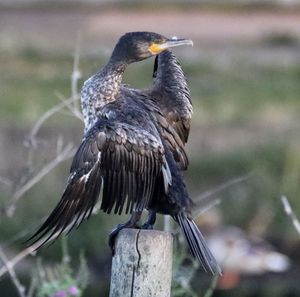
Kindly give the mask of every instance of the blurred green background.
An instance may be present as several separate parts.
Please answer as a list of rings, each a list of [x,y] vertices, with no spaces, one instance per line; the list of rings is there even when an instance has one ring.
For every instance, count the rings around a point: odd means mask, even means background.
[[[248,236],[260,237],[271,243],[276,250],[287,255],[291,261],[290,269],[283,273],[254,275],[241,274],[241,280],[229,290],[216,289],[213,296],[300,296],[299,278],[300,268],[299,237],[283,210],[280,197],[286,194],[296,214],[300,217],[299,189],[300,184],[300,1],[266,2],[253,1],[178,2],[150,2],[119,1],[113,3],[102,1],[77,2],[65,1],[2,1],[0,3],[0,167],[0,245],[9,259],[25,248],[22,243],[56,204],[64,188],[70,164],[70,159],[61,163],[16,201],[12,199],[16,190],[28,177],[32,176],[55,156],[57,137],[63,138],[64,145],[71,142],[78,147],[82,136],[83,125],[79,120],[65,113],[58,113],[45,122],[38,134],[37,146],[28,150],[28,136],[36,121],[49,109],[60,102],[61,95],[67,98],[71,95],[70,82],[75,48],[79,44],[81,77],[79,85],[106,62],[119,36],[128,31],[153,31],[169,36],[187,37],[194,39],[194,47],[175,50],[188,79],[193,101],[194,113],[191,132],[187,148],[191,164],[185,175],[191,195],[195,198],[231,179],[250,174],[248,179],[216,194],[211,199],[220,198],[221,204],[216,207],[220,229],[231,225],[243,229]],[[125,217],[117,217],[100,214],[92,218],[69,236],[68,243],[73,265],[77,265],[80,251],[84,250],[91,273],[90,285],[83,296],[108,296],[111,255],[106,243],[108,234],[115,224],[125,221]],[[123,81],[135,87],[147,87],[151,82],[153,59],[129,66]],[[36,257],[28,257],[14,268],[26,286],[35,268]],[[61,245],[59,240],[50,247],[37,253],[44,263],[52,264],[61,258]],[[192,285],[198,296],[203,296],[209,284],[210,277],[199,270],[193,278]],[[6,275],[0,279],[1,296],[18,296],[10,278]],[[207,225],[211,216],[209,210],[198,222]],[[161,217],[157,227],[162,227]]]

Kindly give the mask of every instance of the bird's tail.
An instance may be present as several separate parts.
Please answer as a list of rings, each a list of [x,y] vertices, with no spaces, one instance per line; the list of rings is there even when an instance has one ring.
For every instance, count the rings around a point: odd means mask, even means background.
[[[194,257],[197,258],[202,265],[205,271],[210,271],[213,275],[217,274],[222,275],[221,269],[208,247],[203,236],[194,221],[187,216],[187,214],[181,212],[175,215],[174,214],[174,219],[178,222],[183,232],[188,244],[191,251]]]

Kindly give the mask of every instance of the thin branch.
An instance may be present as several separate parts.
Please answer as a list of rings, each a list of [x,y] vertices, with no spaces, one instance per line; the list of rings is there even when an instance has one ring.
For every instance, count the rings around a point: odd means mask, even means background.
[[[38,132],[45,121],[58,112],[64,108],[67,107],[75,101],[79,99],[77,98],[69,98],[62,101],[62,102],[56,105],[43,114],[35,124],[32,129],[29,135],[29,141],[30,139],[32,143],[35,143],[35,141],[34,141]]]
[[[37,222],[31,224],[25,227],[11,238],[3,243],[2,242],[2,247],[7,247],[12,244],[16,241],[19,241],[23,239],[29,234],[31,233],[33,228],[45,221],[47,218],[47,216],[45,216]],[[99,198],[99,200],[95,205],[92,211],[91,216],[99,214],[100,209],[101,205],[101,201]]]
[[[68,99],[65,98],[60,92],[56,91],[55,93],[58,98],[63,102],[61,103],[69,101],[65,106],[69,110],[71,114],[82,121],[83,121],[83,116],[79,109],[75,108],[72,107],[72,103],[76,103],[74,102],[79,101],[79,94],[77,94],[77,97],[72,97]]]
[[[40,245],[42,243],[42,239],[34,244],[26,248],[19,253],[13,258],[11,260],[7,261],[6,262],[4,266],[0,268],[0,280],[3,275],[4,275],[17,264],[29,255],[33,254]]]
[[[32,277],[31,280],[28,290],[27,295],[27,297],[33,297],[34,291],[35,291],[37,287],[37,282],[38,284],[36,277]]]
[[[300,223],[293,210],[292,209],[290,204],[286,196],[282,196],[281,199],[282,205],[283,203],[284,210],[289,217],[290,217],[295,228],[299,235],[300,235]]]
[[[67,144],[64,149],[52,160],[47,164],[34,176],[25,183],[25,184],[15,191],[12,197],[12,207],[19,200],[21,196],[37,183],[46,175],[57,166],[57,165],[73,156],[75,152],[76,151],[71,143]]]
[[[230,187],[240,183],[248,179],[251,175],[252,174],[248,174],[243,176],[234,178],[218,186],[199,195],[195,200],[196,205],[202,204],[203,202],[203,200],[205,200],[218,193]]]
[[[81,73],[79,69],[80,48],[81,40],[81,35],[79,31],[78,33],[77,40],[74,55],[73,66],[73,70],[71,76],[71,97],[79,99],[78,88],[78,82],[81,77]],[[74,101],[73,108],[73,112],[76,113],[79,111],[79,106],[78,101]]]
[[[6,256],[0,247],[0,257],[4,265],[4,267],[9,274],[11,279],[15,286],[18,292],[21,297],[26,297],[25,292],[25,288],[20,282],[17,277],[15,272],[13,268],[13,266],[11,266],[9,261],[7,260]]]
[[[9,187],[13,185],[13,182],[10,180],[4,177],[0,176],[0,183],[5,184],[3,185],[9,186]]]
[[[209,288],[206,292],[204,296],[205,297],[211,297],[213,294],[217,286],[219,277],[218,275],[215,275],[212,280],[211,284]]]
[[[32,244],[23,250],[10,260],[5,262],[4,266],[0,268],[0,278],[7,273],[11,269],[21,261],[25,258],[30,255],[34,255],[39,247],[44,243],[45,239],[44,237]],[[48,240],[50,242],[56,239],[59,234],[60,236],[60,231],[58,231],[52,235]],[[68,229],[64,231],[64,235],[68,233]]]
[[[27,138],[25,144],[28,149],[28,168],[31,168],[33,151],[37,146],[37,141],[36,137],[41,127],[50,117],[66,108],[68,108],[72,115],[79,118],[82,122],[83,118],[79,108],[79,101],[80,95],[78,91],[78,82],[81,77],[79,69],[80,36],[78,35],[77,45],[75,50],[74,57],[73,71],[71,75],[71,98],[66,98],[58,93],[58,98],[63,101],[56,105],[42,115],[35,124]],[[7,209],[7,214],[13,214],[16,207],[16,203],[23,195],[61,162],[73,156],[75,152],[72,144],[70,143],[64,147],[62,140],[58,138],[56,150],[56,157],[47,164],[38,172],[32,177],[31,176],[27,177],[22,185],[13,192],[11,205]],[[0,278],[8,272],[21,297],[25,297],[25,289],[19,281],[13,268],[17,264],[26,257],[36,251],[37,248],[42,244],[44,239],[41,240],[26,248],[9,261],[7,259],[1,248],[0,249],[0,257],[4,264],[0,269]],[[0,182],[11,187],[14,183],[4,178],[0,177]],[[32,296],[35,285],[33,280],[32,286],[27,296]],[[54,234],[50,240],[58,235],[59,234]]]
[[[220,199],[216,199],[212,201],[204,207],[198,208],[196,213],[194,215],[193,213],[193,218],[196,219],[201,215],[212,208],[220,204],[221,202],[221,200]]]
[[[28,154],[27,167],[32,170],[28,170],[28,172],[32,172],[33,149],[37,147],[37,141],[36,136],[43,124],[52,116],[57,113],[62,111],[66,107],[70,110],[71,114],[83,121],[83,117],[79,109],[79,105],[74,103],[79,101],[80,96],[78,92],[78,81],[80,78],[80,72],[78,68],[79,62],[79,48],[80,40],[78,35],[78,40],[77,45],[74,56],[73,72],[71,76],[71,98],[66,98],[58,92],[57,94],[58,98],[63,101],[56,105],[49,110],[44,113],[36,122],[26,140],[25,144],[28,148]],[[22,179],[26,180],[22,182],[20,187],[15,190],[12,196],[13,203],[8,207],[6,211],[8,216],[12,216],[16,208],[15,203],[22,195],[38,182],[61,162],[69,158],[74,154],[75,150],[69,144],[64,150],[57,154],[56,158],[51,161],[38,172],[34,177],[29,176]],[[57,147],[59,149],[59,141]]]
[[[32,178],[25,184],[15,192],[13,196],[13,200],[18,200],[21,196],[38,182],[53,169],[60,163],[69,158],[73,156],[75,152],[75,150],[72,144],[70,142],[64,149],[64,150],[60,152],[57,156],[46,165]]]

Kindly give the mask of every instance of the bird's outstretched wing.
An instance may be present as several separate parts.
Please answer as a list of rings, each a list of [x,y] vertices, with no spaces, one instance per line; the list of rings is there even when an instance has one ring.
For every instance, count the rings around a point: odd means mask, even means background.
[[[154,79],[152,87],[150,89],[151,96],[154,97],[164,116],[180,137],[183,143],[186,143],[189,135],[192,112],[192,107],[191,96],[184,73],[176,57],[170,50],[166,50],[157,56],[154,65]]]
[[[62,232],[71,230],[74,226],[78,226],[84,219],[89,217],[98,199],[101,190],[103,187],[101,209],[109,214],[112,210],[120,215],[123,211],[130,213],[134,210],[143,210],[151,200],[158,178],[166,191],[171,183],[171,175],[164,154],[164,149],[161,141],[151,134],[141,128],[122,123],[110,123],[105,120],[99,120],[93,128],[87,133],[74,157],[67,186],[58,204],[43,224],[30,240],[35,242],[45,237],[44,244],[49,240],[58,237]]]

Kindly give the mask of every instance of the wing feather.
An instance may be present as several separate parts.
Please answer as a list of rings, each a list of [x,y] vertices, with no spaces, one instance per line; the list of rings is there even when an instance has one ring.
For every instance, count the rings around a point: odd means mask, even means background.
[[[45,237],[42,245],[66,231],[70,232],[74,227],[79,225],[90,216],[99,197],[103,186],[101,208],[106,213],[114,212],[120,214],[125,210],[125,213],[131,213],[134,209],[139,210],[146,208],[150,201],[158,178],[163,179],[166,186],[171,183],[171,175],[164,174],[168,166],[164,154],[164,149],[160,140],[143,129],[122,123],[112,123],[101,119],[86,135],[74,157],[71,167],[68,183],[60,201],[43,224],[31,238],[35,242]]]

